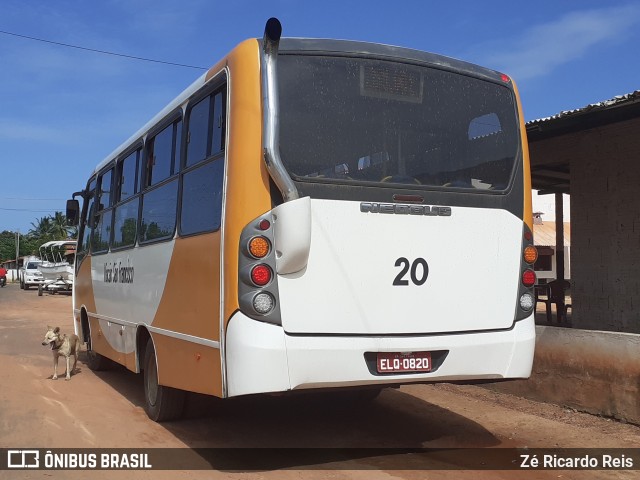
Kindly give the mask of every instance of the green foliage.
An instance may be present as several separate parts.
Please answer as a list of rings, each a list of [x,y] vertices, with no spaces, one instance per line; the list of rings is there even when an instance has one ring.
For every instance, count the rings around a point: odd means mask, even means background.
[[[68,225],[66,216],[56,211],[54,215],[40,218],[31,223],[32,229],[26,234],[20,235],[19,244],[19,257],[31,255],[38,255],[40,245],[48,241],[59,240],[64,240],[68,238],[74,238],[77,233],[76,228]],[[13,260],[16,256],[16,233],[9,231],[0,232],[0,261]]]

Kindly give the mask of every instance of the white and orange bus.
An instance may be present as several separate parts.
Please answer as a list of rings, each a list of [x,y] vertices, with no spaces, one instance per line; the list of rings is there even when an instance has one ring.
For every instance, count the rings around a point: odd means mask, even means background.
[[[103,369],[110,359],[144,376],[146,411],[156,421],[180,417],[186,390],[222,397],[311,389],[368,387],[370,397],[386,386],[414,383],[519,378],[530,376],[535,340],[533,286],[535,282],[529,164],[525,129],[516,87],[508,75],[427,52],[375,44],[330,40],[280,38],[280,22],[270,19],[263,38],[244,41],[198,79],[147,124],[95,168],[78,200],[69,200],[67,215],[80,223],[73,302],[76,333],[86,342],[90,368]]]

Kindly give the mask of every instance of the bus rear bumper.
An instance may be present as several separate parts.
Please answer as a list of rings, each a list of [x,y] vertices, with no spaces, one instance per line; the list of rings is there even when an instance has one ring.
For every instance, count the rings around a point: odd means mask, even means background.
[[[229,323],[226,340],[227,396],[274,392],[301,389],[441,381],[466,381],[517,378],[527,378],[531,372],[535,342],[535,326],[533,316],[517,322],[511,330],[478,333],[400,337],[362,336],[317,336],[287,335],[281,327],[259,322],[237,313]],[[434,370],[427,373],[378,374],[370,359],[375,358],[376,352],[422,352],[446,352],[440,364],[434,363]]]

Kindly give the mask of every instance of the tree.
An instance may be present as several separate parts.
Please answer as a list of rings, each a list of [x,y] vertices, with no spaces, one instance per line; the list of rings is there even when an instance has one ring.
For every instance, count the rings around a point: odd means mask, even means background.
[[[69,238],[75,237],[77,233],[76,227],[70,226],[68,223],[66,216],[61,213],[63,212],[55,212],[54,216],[49,218],[51,218],[51,233],[55,240],[63,240]]]
[[[0,234],[0,261],[4,261],[16,258],[15,257],[16,250],[15,239],[15,232],[5,231]]]
[[[32,227],[28,234],[30,238],[37,238],[43,243],[55,240],[64,240],[71,237],[75,237],[77,233],[77,229],[74,227],[69,225],[66,216],[60,212],[55,212],[55,215],[43,217],[31,223]]]
[[[12,260],[15,259],[16,253],[16,233],[11,231],[4,231],[0,233],[0,261]],[[31,239],[30,237],[21,235],[19,242],[19,257],[30,255],[36,255],[40,244],[38,240]]]
[[[60,212],[55,212],[55,215],[42,217],[31,223],[32,229],[25,235],[20,235],[19,246],[19,257],[31,255],[38,255],[40,246],[48,241],[59,240],[65,240],[69,238],[75,238],[77,235],[77,228],[69,225],[65,215]],[[15,232],[9,231],[4,231],[0,233],[0,261],[13,260],[16,255],[16,236]]]
[[[47,217],[42,217],[31,224],[33,228],[28,232],[28,236],[32,238],[39,238],[44,243],[51,240],[52,232],[52,223],[51,216],[45,216]]]

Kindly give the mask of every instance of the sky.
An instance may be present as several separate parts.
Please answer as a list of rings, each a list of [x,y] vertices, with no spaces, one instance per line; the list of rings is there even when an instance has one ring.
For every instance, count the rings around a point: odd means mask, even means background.
[[[0,0],[0,129],[0,230],[28,232],[39,218],[64,210],[66,199],[83,188],[94,167],[205,71],[194,67],[209,67],[247,37],[262,37],[266,20],[275,15],[283,24],[283,36],[348,39],[388,44],[423,50],[458,58],[509,74],[519,87],[526,122],[640,90],[640,1],[544,0],[533,2],[458,0],[404,0],[320,1],[284,0],[259,1],[247,0],[103,0],[94,3],[83,0]],[[31,40],[27,37],[184,65],[180,66],[137,60]]]

